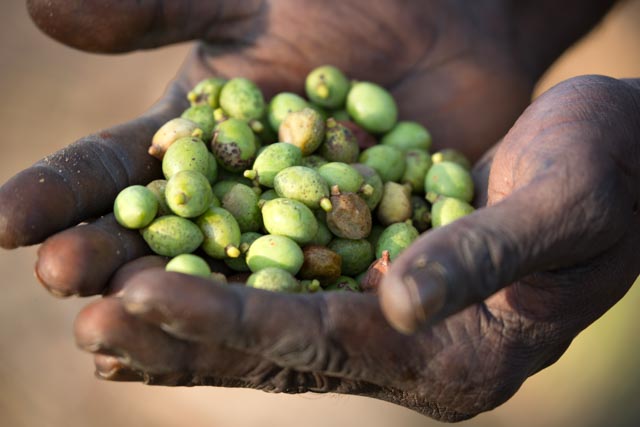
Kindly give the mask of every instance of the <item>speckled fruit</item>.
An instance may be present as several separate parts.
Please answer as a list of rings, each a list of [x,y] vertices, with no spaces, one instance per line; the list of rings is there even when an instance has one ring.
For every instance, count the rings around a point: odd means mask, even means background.
[[[318,229],[317,221],[312,211],[305,205],[295,200],[284,198],[278,198],[265,203],[262,208],[262,214],[264,226],[269,233],[288,237],[300,244],[305,244],[312,240],[316,234]]]
[[[262,224],[261,212],[258,206],[258,202],[259,198],[253,189],[242,184],[237,184],[229,189],[222,199],[222,207],[230,212],[236,219],[240,228],[241,232],[255,231],[259,230]]]
[[[260,119],[266,111],[265,102],[261,91],[253,82],[245,78],[235,78],[228,81],[222,88],[219,99],[220,106],[228,117],[247,121]]]
[[[196,222],[205,237],[202,246],[203,250],[210,256],[217,259],[223,259],[228,257],[235,258],[241,254],[239,249],[241,232],[237,222],[231,213],[222,208],[210,207],[205,213],[198,218]]]
[[[291,273],[283,269],[275,267],[269,267],[254,273],[247,279],[246,286],[269,291],[293,293],[297,293],[301,291],[301,284],[293,277]]]
[[[345,126],[339,123],[335,119],[329,118],[326,123],[326,132],[324,141],[317,152],[326,159],[332,162],[352,163],[357,161],[360,151],[356,138],[352,132]]]
[[[453,162],[458,164],[468,170],[471,170],[471,164],[467,158],[460,152],[454,149],[443,149],[439,151],[432,154],[432,160],[434,164],[439,163],[444,161]]]
[[[349,165],[358,171],[365,181],[365,185],[369,185],[371,187],[372,191],[360,195],[367,203],[370,210],[374,210],[378,205],[383,195],[384,189],[384,185],[380,176],[374,169],[366,165],[359,163]]]
[[[381,144],[389,145],[404,151],[412,149],[430,150],[432,142],[431,135],[424,126],[416,122],[408,121],[400,121],[387,133],[381,138]]]
[[[279,142],[265,147],[259,154],[255,160],[251,170],[244,171],[244,176],[250,179],[256,180],[261,185],[273,188],[275,176],[281,171],[286,168],[300,164],[302,157],[300,149],[294,145],[282,142]]]
[[[339,237],[350,239],[362,239],[367,237],[371,230],[372,224],[371,213],[365,201],[355,193],[341,193],[336,186],[333,186],[331,196],[332,210],[326,214],[327,218],[327,225],[332,233]]]
[[[196,123],[197,127],[202,131],[201,139],[207,143],[211,141],[214,126],[216,125],[213,115],[213,109],[207,105],[199,105],[197,106],[193,106],[184,111],[181,117]]]
[[[205,175],[210,184],[211,184],[215,183],[218,177],[218,165],[214,155],[210,152],[208,152],[208,165],[207,172]]]
[[[447,197],[439,197],[432,206],[431,214],[433,226],[435,228],[444,226],[456,220],[473,212],[475,208],[464,201],[458,199]]]
[[[279,140],[297,146],[301,151],[303,155],[309,155],[315,151],[323,142],[325,138],[325,121],[318,112],[310,108],[305,108],[299,111],[289,113],[282,122],[279,129]]]
[[[398,112],[395,101],[388,91],[375,83],[367,82],[356,82],[352,86],[348,94],[346,102],[346,109],[355,122],[366,130],[373,133],[383,133],[391,130],[396,123]]]
[[[152,143],[148,150],[149,154],[161,160],[162,160],[166,151],[172,143],[181,138],[185,137],[202,135],[202,130],[199,130],[198,125],[190,120],[182,118],[175,118],[164,124],[154,135],[152,139]]]
[[[184,170],[175,174],[168,180],[165,192],[166,201],[172,212],[182,217],[189,218],[193,218],[202,214],[211,204],[213,197],[211,187],[206,177],[199,172]]]
[[[113,209],[115,217],[118,223],[124,227],[131,229],[138,229],[147,226],[156,216],[158,209],[158,201],[152,191],[145,187],[140,185],[134,185],[123,189],[118,195],[115,200]]]
[[[272,128],[275,132],[279,132],[279,129],[282,122],[289,113],[299,111],[308,106],[307,101],[303,98],[296,94],[288,92],[282,92],[272,98],[268,110],[268,118]]]
[[[340,162],[330,162],[318,168],[318,172],[330,187],[337,185],[342,192],[350,192],[354,193],[360,191],[360,190],[364,183],[364,177],[355,169],[350,165]]]
[[[197,105],[208,105],[214,109],[219,107],[219,99],[220,93],[227,80],[222,78],[213,77],[205,79],[200,82],[188,93],[187,97],[192,106]]]
[[[277,194],[281,197],[297,200],[312,209],[317,209],[321,207],[326,210],[331,210],[331,204],[329,199],[330,193],[328,184],[324,179],[316,170],[301,166],[293,166],[282,170],[276,176],[274,180],[274,187]]]
[[[256,153],[255,136],[253,132],[246,122],[238,119],[230,118],[217,125],[211,146],[212,151],[219,165],[223,168],[231,172],[240,172],[250,167],[254,160]]]
[[[339,108],[345,104],[346,98],[349,91],[350,85],[349,81],[343,73],[335,67],[330,65],[323,65],[312,70],[308,75],[305,81],[305,90],[308,97],[311,101],[321,106],[328,108]]]
[[[328,163],[328,161],[321,156],[317,155],[310,155],[302,158],[300,165],[303,166],[315,169],[317,169],[321,166]]]
[[[386,228],[381,234],[376,245],[376,257],[378,258],[382,257],[382,252],[385,250],[389,251],[390,260],[392,261],[420,235],[413,225],[412,226],[409,220],[408,222],[395,223]]]
[[[165,178],[168,179],[176,173],[185,170],[190,170],[198,172],[206,176],[210,166],[209,165],[208,151],[205,144],[201,139],[194,137],[185,137],[176,141],[170,146],[166,152],[162,162],[162,168]]]
[[[150,225],[142,230],[142,236],[154,253],[159,255],[173,257],[185,253],[190,253],[199,247],[203,240],[203,235],[199,228],[194,223],[187,219],[173,215],[166,215],[155,219]]]
[[[431,167],[425,179],[425,188],[428,197],[432,192],[432,194],[456,198],[469,202],[473,199],[474,185],[470,172],[463,167],[456,163],[444,161],[435,164]]]
[[[283,269],[294,275],[298,273],[303,263],[303,254],[302,250],[295,241],[285,236],[273,235],[267,235],[259,238],[252,243],[247,253],[247,264],[253,273],[265,268],[272,267],[278,267]]]
[[[343,274],[349,276],[355,276],[366,270],[374,258],[374,249],[368,240],[364,239],[355,240],[336,238],[327,246],[333,251],[340,255],[342,259],[341,269]]]
[[[180,254],[169,261],[164,269],[167,271],[176,272],[207,278],[211,278],[211,271],[209,266],[204,259],[196,255],[190,254]]]

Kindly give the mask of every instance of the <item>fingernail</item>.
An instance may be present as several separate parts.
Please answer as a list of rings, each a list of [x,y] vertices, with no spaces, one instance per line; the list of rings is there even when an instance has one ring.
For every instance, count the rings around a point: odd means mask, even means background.
[[[441,264],[434,262],[426,262],[423,260],[417,260],[412,267],[403,277],[403,282],[406,287],[410,297],[416,318],[420,324],[424,324],[431,320],[442,308],[444,305],[446,294],[446,283],[444,275],[444,269]]]

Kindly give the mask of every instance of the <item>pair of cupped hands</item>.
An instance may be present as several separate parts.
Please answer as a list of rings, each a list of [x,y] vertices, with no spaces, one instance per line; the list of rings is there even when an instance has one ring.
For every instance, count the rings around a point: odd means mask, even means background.
[[[554,58],[598,21],[611,2],[593,2],[571,11],[572,20],[562,21],[569,6],[537,7],[544,2],[358,1],[222,1],[69,1],[27,0],[32,19],[44,32],[70,46],[96,52],[123,52],[194,39],[200,40],[161,100],[141,118],[80,140],[23,171],[0,187],[0,244],[6,248],[41,243],[35,273],[53,295],[105,296],[89,304],[77,317],[75,335],[79,347],[94,354],[98,376],[114,381],[141,381],[151,384],[250,387],[279,393],[332,392],[373,397],[392,402],[441,420],[460,421],[497,406],[514,394],[526,378],[558,360],[575,336],[622,298],[640,272],[640,80],[620,80],[599,76],[584,76],[561,83],[529,104],[533,84]],[[163,259],[151,256],[138,233],[120,228],[109,213],[117,192],[128,185],[145,183],[161,176],[159,162],[146,153],[153,132],[187,107],[186,92],[201,79],[212,75],[249,77],[269,96],[281,91],[301,92],[305,74],[320,64],[335,64],[351,77],[384,84],[398,101],[401,117],[422,122],[430,129],[436,147],[455,147],[473,158],[478,211],[448,226],[425,233],[392,264],[378,295],[350,293],[288,295],[226,285],[163,270]]]

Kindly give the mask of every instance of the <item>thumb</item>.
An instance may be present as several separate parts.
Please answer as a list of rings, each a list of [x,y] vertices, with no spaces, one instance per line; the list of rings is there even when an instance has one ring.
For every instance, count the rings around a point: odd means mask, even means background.
[[[69,46],[86,51],[105,53],[117,53],[140,49],[151,48],[173,43],[197,39],[233,41],[255,29],[255,20],[262,11],[262,0],[188,0],[174,1],[152,0],[86,0],[82,1],[48,0],[27,0],[28,11],[36,25],[44,32],[53,38]]]
[[[536,181],[518,189],[494,205],[481,209],[444,227],[433,230],[423,235],[399,257],[395,260],[380,286],[380,304],[387,319],[399,332],[412,333],[424,325],[432,324],[486,298],[516,280],[533,272],[572,265],[591,256],[612,244],[612,240],[622,232],[613,226],[606,230],[598,230],[596,224],[604,221],[590,221],[589,215],[602,215],[602,209],[594,210],[589,201],[580,200],[580,196],[559,199],[556,180],[548,178]]]

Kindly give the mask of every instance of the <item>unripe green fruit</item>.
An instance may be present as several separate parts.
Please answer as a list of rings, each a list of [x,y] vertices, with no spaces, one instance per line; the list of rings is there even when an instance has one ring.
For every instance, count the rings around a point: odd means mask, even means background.
[[[208,165],[207,172],[205,175],[209,183],[212,184],[216,182],[218,175],[218,165],[214,155],[210,152],[208,152]]]
[[[251,245],[247,254],[247,263],[252,272],[256,272],[265,268],[272,267],[276,267],[284,269],[293,275],[297,274],[303,263],[303,254],[302,250],[295,241],[285,236],[273,235],[266,235],[255,240]]]
[[[381,144],[389,145],[404,151],[412,149],[419,149],[427,151],[431,149],[432,139],[430,133],[420,123],[409,121],[400,121],[387,133],[381,138]]]
[[[444,161],[453,162],[458,164],[467,170],[471,170],[471,164],[467,158],[463,154],[458,151],[454,149],[442,149],[432,155],[432,160],[434,164],[439,163]]]
[[[417,230],[411,225],[410,221],[406,222],[395,223],[386,228],[381,234],[376,245],[376,257],[381,259],[383,250],[389,251],[390,260],[392,261],[405,249],[414,241],[418,238],[419,234]]]
[[[383,195],[384,189],[384,185],[380,176],[374,169],[366,165],[359,163],[349,165],[358,171],[365,181],[365,185],[369,185],[373,190],[367,194],[359,194],[366,202],[370,210],[374,210],[378,205]]]
[[[400,180],[404,173],[406,167],[404,153],[400,150],[394,147],[385,145],[377,145],[364,150],[359,157],[359,163],[362,163],[374,169],[380,176],[383,182],[393,181],[396,182]]]
[[[321,207],[327,211],[331,209],[329,186],[321,175],[313,169],[301,166],[293,166],[282,170],[276,176],[274,180],[274,188],[278,195],[282,197],[296,200],[304,204],[311,209],[317,209]]]
[[[372,225],[372,228],[370,233],[367,239],[369,241],[373,248],[376,248],[380,236],[385,229],[385,227],[377,223]]]
[[[278,198],[265,203],[262,208],[262,214],[265,229],[272,234],[286,236],[301,244],[309,243],[315,236],[318,229],[317,221],[311,210],[303,204],[295,200],[284,198]]]
[[[175,174],[168,180],[165,192],[166,201],[172,212],[182,217],[189,218],[193,218],[200,215],[205,212],[210,205],[213,199],[213,195],[210,184],[205,176],[198,172],[188,170],[184,170]]]
[[[217,259],[223,259],[228,257],[235,258],[241,254],[239,249],[241,232],[237,222],[231,213],[222,208],[210,207],[205,213],[198,218],[196,222],[205,237],[202,246],[203,250],[210,256]]]
[[[352,120],[345,108],[344,109],[336,110],[330,113],[330,117],[335,119],[335,120],[340,122],[345,121],[350,121]]]
[[[157,216],[167,215],[172,213],[166,201],[165,193],[167,181],[163,179],[157,179],[147,184],[146,187],[153,193],[156,198],[158,205]]]
[[[435,228],[444,226],[458,219],[471,213],[475,210],[472,206],[464,201],[455,198],[445,197],[439,197],[433,205],[431,212],[433,227]]]
[[[235,271],[240,272],[249,272],[250,270],[246,262],[246,255],[252,243],[259,238],[262,237],[262,234],[255,232],[246,232],[241,235],[240,244],[239,248],[241,253],[237,258],[228,258],[224,260],[225,264],[230,268]]]
[[[324,142],[319,149],[319,154],[329,161],[334,162],[353,163],[357,161],[360,151],[356,138],[348,128],[339,123],[334,119],[328,119],[326,123],[326,132]]]
[[[279,129],[279,140],[294,145],[300,149],[303,156],[311,154],[323,143],[325,136],[325,121],[318,112],[310,108],[305,108],[300,111],[289,113],[282,122]]]
[[[425,188],[427,192],[427,196],[433,201],[433,196],[430,197],[430,193],[443,196],[457,198],[469,202],[473,199],[474,185],[470,172],[456,163],[443,161],[435,164],[431,167],[425,179]]]
[[[305,81],[305,88],[308,98],[313,102],[321,106],[328,108],[338,108],[344,105],[350,86],[348,79],[340,70],[333,66],[329,65],[325,65],[316,68],[308,75]]]
[[[318,168],[318,172],[324,179],[330,187],[337,185],[341,192],[349,192],[356,193],[361,189],[364,183],[364,178],[359,172],[350,165],[340,162],[330,162]]]
[[[181,254],[193,252],[203,242],[203,235],[199,228],[194,223],[187,219],[173,215],[166,215],[155,219],[148,227],[142,229],[142,236],[152,250],[159,255],[173,257]]]
[[[279,132],[280,125],[287,115],[290,113],[299,111],[308,106],[307,101],[303,98],[296,94],[287,92],[282,92],[273,97],[269,105],[268,114],[268,118],[272,128],[275,132]]]
[[[184,111],[181,118],[190,120],[195,123],[202,132],[201,139],[207,143],[211,142],[214,127],[216,123],[213,116],[213,109],[207,105],[199,105],[197,106],[193,106]]]
[[[357,292],[361,292],[360,286],[356,280],[350,277],[346,276],[341,276],[323,289],[326,291],[338,291]]]
[[[260,119],[266,111],[265,102],[261,91],[253,82],[245,78],[235,78],[228,81],[222,88],[220,93],[219,104],[228,117],[247,121]]]
[[[238,119],[231,118],[218,124],[216,128],[211,146],[213,154],[221,167],[231,172],[240,172],[251,166],[255,157],[256,153],[255,135],[246,122]]]
[[[374,250],[370,242],[365,239],[355,240],[336,238],[327,246],[333,251],[340,255],[342,259],[341,270],[343,275],[351,276],[355,276],[366,270],[374,259]]]
[[[115,199],[113,211],[117,222],[124,227],[131,229],[137,229],[145,227],[152,222],[158,212],[158,202],[153,192],[147,188],[140,185],[134,185],[126,188],[121,191]]]
[[[261,201],[265,201],[264,202],[275,199],[280,197],[277,192],[273,189],[269,189],[261,194],[259,198],[259,204],[260,202]]]
[[[198,128],[198,125],[190,120],[183,118],[175,118],[164,124],[154,135],[152,139],[152,143],[148,151],[149,154],[161,160],[162,160],[166,151],[172,143],[181,138],[193,136],[202,136],[202,130]]]
[[[301,284],[295,279],[291,273],[283,269],[275,267],[269,267],[271,268],[266,268],[252,274],[247,280],[246,286],[264,290],[280,292],[297,293],[301,291]]]
[[[206,261],[200,257],[192,254],[180,254],[169,261],[165,268],[166,271],[177,272],[206,278],[210,278],[211,274],[210,268]]]
[[[308,244],[313,244],[322,246],[326,246],[330,243],[334,236],[329,229],[325,222],[318,219],[317,221],[318,225],[318,230],[316,234],[313,238]]]
[[[355,122],[366,130],[373,133],[383,133],[391,130],[396,123],[398,111],[395,101],[388,91],[376,84],[369,82],[356,82],[352,86],[348,94],[346,102],[346,109]]]
[[[409,186],[387,181],[384,185],[384,191],[383,196],[378,206],[377,212],[377,216],[381,224],[386,225],[404,221],[411,218],[412,212],[411,199],[410,201],[411,194]]]
[[[427,230],[431,224],[431,220],[430,205],[423,197],[414,195],[415,196],[411,196],[412,216],[412,222],[414,226],[419,232],[423,232]]]
[[[286,168],[300,164],[302,157],[300,149],[294,145],[282,142],[279,142],[265,147],[260,153],[253,164],[252,169],[244,172],[245,177],[256,180],[261,185],[273,188],[275,176],[281,171]]]
[[[319,114],[323,121],[326,121],[329,117],[329,112],[323,107],[319,105],[313,103],[309,103],[307,108],[310,108],[314,110]]]
[[[222,207],[230,212],[234,216],[238,223],[241,232],[258,231],[262,224],[261,212],[258,206],[259,196],[249,187],[241,184],[237,184],[230,188],[228,192],[222,197]]]
[[[408,149],[405,158],[406,166],[405,171],[401,179],[401,182],[410,184],[412,192],[415,194],[424,194],[424,188],[425,178],[432,165],[431,155],[427,151],[420,149]]]
[[[208,154],[209,153],[204,143],[201,139],[193,137],[186,137],[175,141],[167,150],[162,162],[162,168],[165,178],[168,179],[176,173],[185,170],[189,170],[198,172],[206,176],[210,168]]]
[[[214,109],[218,108],[220,92],[227,81],[226,79],[213,77],[205,79],[200,82],[188,93],[187,98],[190,102],[192,106],[199,105],[207,105]]]

